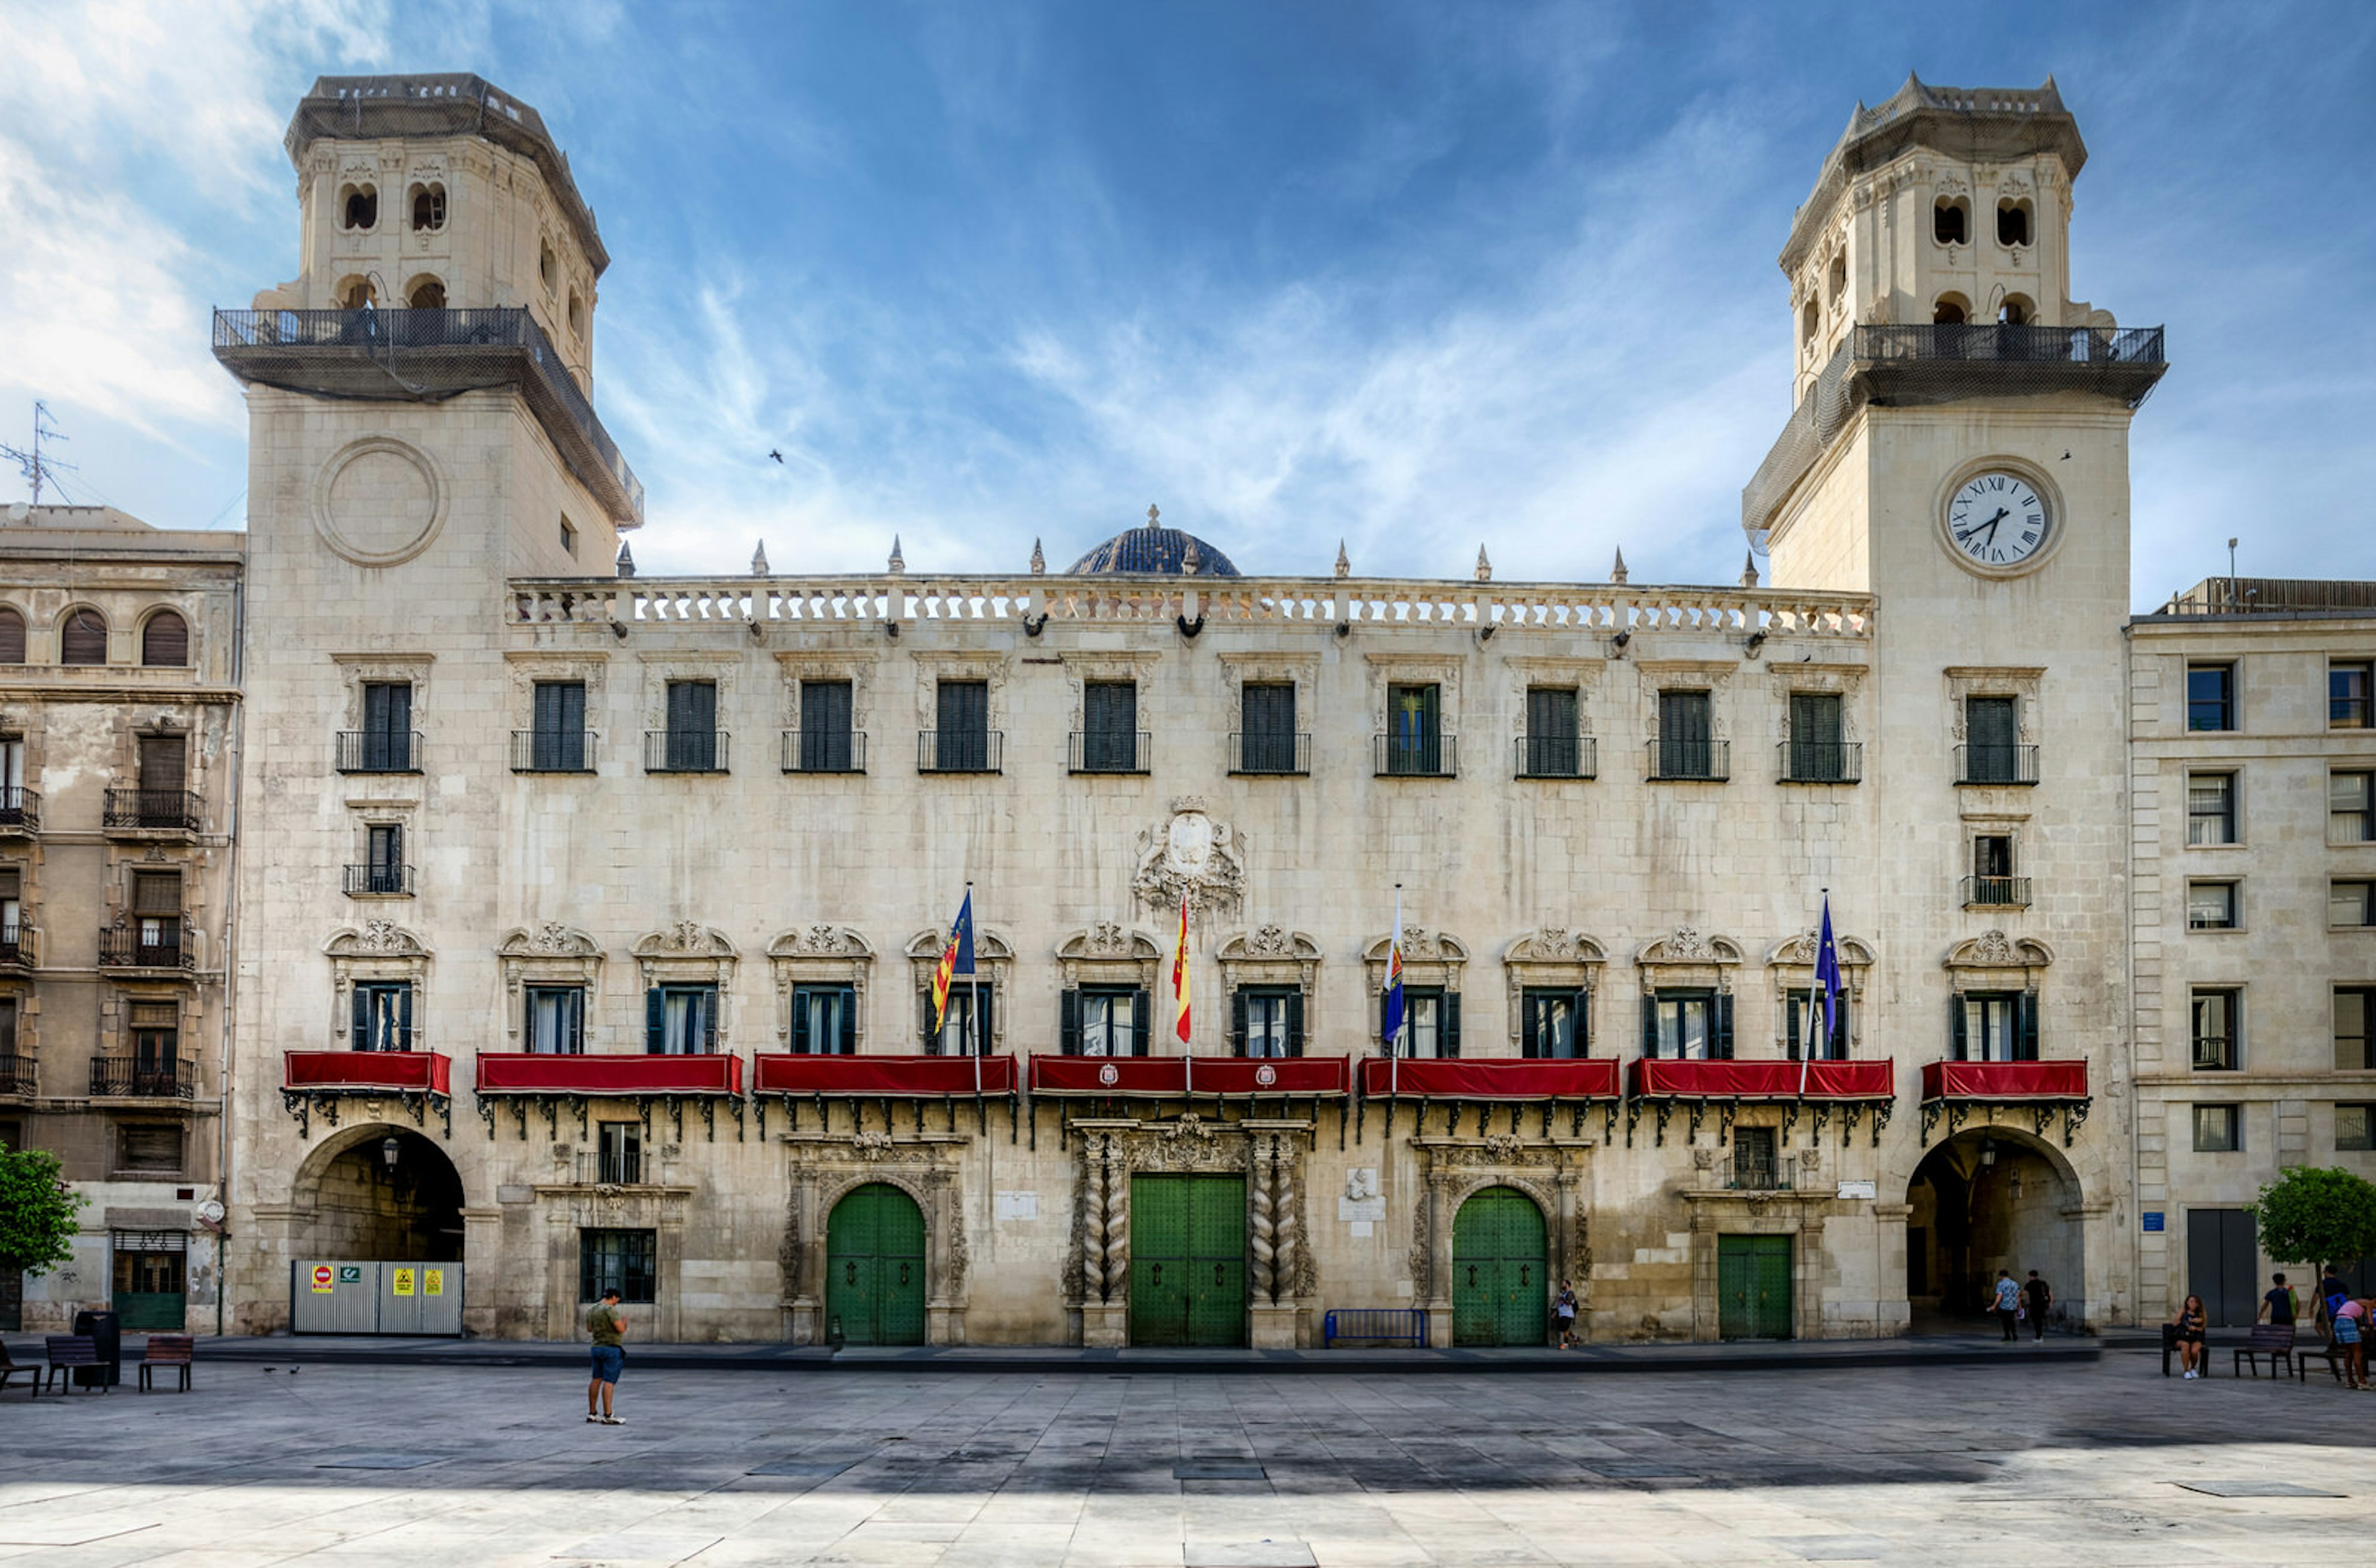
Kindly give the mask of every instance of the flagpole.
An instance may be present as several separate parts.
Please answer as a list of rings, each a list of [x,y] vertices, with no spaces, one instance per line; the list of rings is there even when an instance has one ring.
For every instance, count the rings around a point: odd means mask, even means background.
[[[969,975],[969,1005],[968,1032],[979,1034],[973,1051],[973,1075],[975,1094],[979,1102],[982,1093],[981,1047],[987,1043],[987,1031],[984,1028],[979,1000],[979,970],[980,956],[977,941],[972,971]],[[974,885],[969,879],[966,885],[966,909],[979,933],[979,921],[971,909],[970,901]]]
[[[1391,971],[1398,959],[1402,927],[1402,885],[1398,882],[1396,885],[1396,912],[1394,928],[1390,942],[1388,984],[1393,984],[1396,978]],[[1389,1099],[1396,1098],[1398,1091],[1398,1067],[1401,1039],[1405,1020],[1398,1016],[1395,1037],[1389,1040]]]
[[[1799,1097],[1803,1101],[1815,1047],[1818,992],[1822,984],[1820,974],[1823,954],[1822,921],[1828,919],[1828,887],[1823,887],[1819,894],[1819,923],[1816,952],[1812,956],[1809,994],[1807,1025],[1804,1032]],[[1828,1046],[1827,1030],[1824,1044]]]

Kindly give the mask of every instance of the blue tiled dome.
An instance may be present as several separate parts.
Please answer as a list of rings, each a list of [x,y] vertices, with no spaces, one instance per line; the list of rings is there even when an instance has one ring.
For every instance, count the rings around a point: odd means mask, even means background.
[[[1147,574],[1183,576],[1239,576],[1241,573],[1225,554],[1210,543],[1183,531],[1152,523],[1120,533],[1088,552],[1070,567],[1067,575]],[[1188,564],[1192,545],[1195,559],[1193,566]]]

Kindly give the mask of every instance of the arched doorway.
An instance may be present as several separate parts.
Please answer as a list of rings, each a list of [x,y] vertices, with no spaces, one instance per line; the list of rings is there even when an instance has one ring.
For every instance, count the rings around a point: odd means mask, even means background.
[[[2002,1125],[1966,1130],[1927,1152],[1907,1188],[1907,1291],[1915,1331],[1950,1327],[1985,1317],[1998,1270],[2005,1269],[2022,1282],[2036,1269],[2055,1293],[2049,1325],[2085,1322],[2083,1235],[2080,1217],[2081,1193],[2075,1174],[2058,1150],[2037,1137]]]
[[[836,1323],[845,1342],[861,1345],[921,1345],[926,1340],[925,1225],[920,1206],[907,1193],[888,1183],[877,1182],[856,1187],[834,1206],[827,1222],[828,1331]]]
[[[1544,1215],[1532,1199],[1514,1187],[1488,1187],[1471,1195],[1461,1206],[1455,1219],[1453,1248],[1453,1340],[1456,1346],[1541,1346],[1546,1342],[1547,1303],[1550,1289]]]
[[[295,1243],[300,1253],[319,1258],[456,1262],[464,1258],[463,1185],[452,1162],[435,1142],[408,1128],[372,1126],[356,1129],[325,1146],[316,1165],[298,1185],[294,1197],[311,1218],[301,1225]]]

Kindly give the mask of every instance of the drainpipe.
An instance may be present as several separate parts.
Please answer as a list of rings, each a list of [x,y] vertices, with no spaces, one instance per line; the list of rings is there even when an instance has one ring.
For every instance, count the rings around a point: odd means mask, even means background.
[[[232,1141],[230,1124],[233,1053],[233,1023],[237,986],[236,939],[240,867],[239,811],[244,773],[244,554],[233,590],[233,656],[232,681],[230,798],[227,822],[229,847],[222,941],[224,978],[218,1083],[218,1182],[225,1217],[217,1229],[217,1336],[225,1334],[231,1241]]]

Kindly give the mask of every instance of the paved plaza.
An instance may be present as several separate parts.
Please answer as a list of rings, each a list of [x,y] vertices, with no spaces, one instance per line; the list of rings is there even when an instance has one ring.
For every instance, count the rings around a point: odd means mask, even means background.
[[[294,1562],[432,1568],[466,1564],[901,1564],[1195,1568],[1196,1564],[1904,1563],[2344,1562],[2365,1555],[2376,1511],[2368,1439],[2376,1407],[2331,1383],[2162,1379],[2154,1354],[2117,1349],[2099,1360],[1852,1370],[1813,1367],[1724,1372],[1226,1375],[934,1371],[629,1371],[621,1387],[622,1429],[582,1425],[583,1375],[566,1368],[200,1364],[196,1393],[0,1399],[0,1562],[208,1568]]]

